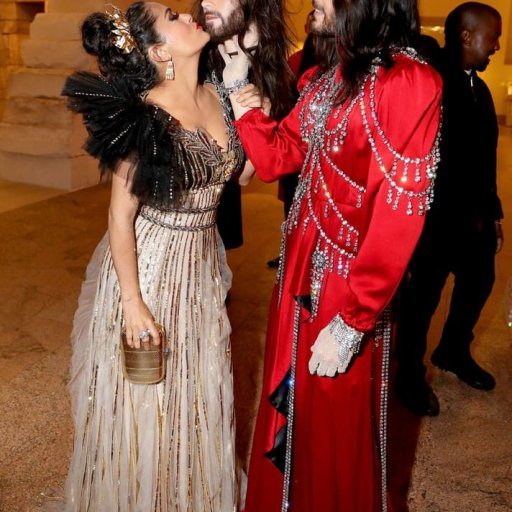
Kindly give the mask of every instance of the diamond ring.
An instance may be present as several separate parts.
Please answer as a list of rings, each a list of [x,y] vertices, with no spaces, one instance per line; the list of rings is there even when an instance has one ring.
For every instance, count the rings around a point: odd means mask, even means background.
[[[138,335],[138,336],[141,341],[146,338],[149,338],[150,336],[150,330],[148,329],[143,329],[145,330],[140,331]]]

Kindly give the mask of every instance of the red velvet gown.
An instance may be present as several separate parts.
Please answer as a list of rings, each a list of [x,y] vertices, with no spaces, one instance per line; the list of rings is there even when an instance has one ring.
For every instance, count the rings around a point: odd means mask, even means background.
[[[334,100],[341,79],[336,69],[308,82],[295,109],[278,125],[259,110],[251,110],[236,123],[243,145],[261,180],[271,181],[302,168],[301,177],[290,214],[283,230],[282,261],[270,308],[262,395],[251,456],[246,512],[276,512],[283,509],[295,512],[369,512],[387,510],[385,485],[387,370],[389,342],[389,321],[383,316],[401,280],[421,232],[425,212],[432,199],[432,189],[438,157],[438,132],[440,120],[441,79],[431,67],[420,61],[411,49],[396,52],[393,67],[374,66],[358,97],[337,106]],[[346,373],[330,378],[309,375],[307,365],[317,334],[339,313],[347,325],[365,333],[360,351]]]

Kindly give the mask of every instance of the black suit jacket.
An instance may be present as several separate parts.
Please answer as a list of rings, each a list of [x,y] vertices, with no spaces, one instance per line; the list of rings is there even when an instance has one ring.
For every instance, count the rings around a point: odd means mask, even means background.
[[[479,223],[503,218],[501,203],[497,194],[496,175],[498,128],[495,110],[491,94],[485,83],[472,71],[470,76],[444,53],[439,68],[444,81],[443,94],[443,116],[442,137],[440,149],[440,162],[435,187],[435,194],[430,216],[430,222],[442,223],[448,229],[474,226]]]

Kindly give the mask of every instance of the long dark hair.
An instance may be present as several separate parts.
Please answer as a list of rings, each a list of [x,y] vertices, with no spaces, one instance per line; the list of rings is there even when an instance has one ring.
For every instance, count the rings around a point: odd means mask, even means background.
[[[128,53],[115,45],[114,20],[111,15],[101,12],[96,12],[88,16],[82,24],[82,41],[86,52],[96,57],[102,78],[95,73],[77,72],[67,79],[62,95],[69,96],[68,105],[72,111],[83,114],[89,136],[84,147],[89,154],[98,159],[102,176],[116,171],[121,161],[127,161],[131,164],[128,177],[131,181],[130,192],[143,203],[162,208],[172,208],[182,199],[184,189],[191,187],[190,171],[182,162],[182,151],[170,128],[177,125],[164,111],[146,104],[143,99],[145,93],[163,80],[156,66],[149,58],[148,51],[151,46],[163,42],[155,28],[155,17],[142,0],[132,4],[124,15],[129,27],[129,33],[136,46]]]
[[[130,83],[136,92],[140,93],[153,87],[162,80],[155,65],[148,57],[148,47],[163,42],[154,27],[156,19],[142,0],[132,4],[126,12],[126,18],[128,22],[130,33],[136,43],[136,49],[128,53],[115,46],[112,33],[115,29],[112,18],[108,13],[96,12],[88,16],[82,24],[82,36],[83,46],[86,52],[96,57],[100,72],[109,80],[123,79]]]
[[[370,70],[372,63],[376,57],[380,58],[383,66],[391,67],[393,47],[415,47],[419,32],[419,20],[417,0],[334,0],[335,18],[335,31],[342,73],[345,80],[345,86],[341,94],[341,99],[355,96],[364,78]]]
[[[307,70],[315,65],[319,67],[319,73],[326,71],[339,63],[339,56],[335,42],[335,37],[311,33],[306,38],[304,43],[302,56],[298,72],[298,76],[302,75]]]
[[[293,87],[294,77],[287,61],[288,52],[291,47],[291,41],[290,32],[287,21],[288,14],[284,5],[284,0],[239,0],[245,22],[245,28],[238,36],[239,43],[243,48],[243,40],[250,23],[254,22],[258,28],[259,34],[259,42],[255,51],[250,54],[251,66],[251,80],[265,96],[270,98],[272,105],[271,116],[277,119],[284,117],[291,109],[294,103]],[[218,77],[221,78],[224,64],[215,44],[210,42],[204,50],[201,69],[205,72],[215,71]],[[193,6],[193,16],[205,26],[204,15],[200,0],[196,0]]]

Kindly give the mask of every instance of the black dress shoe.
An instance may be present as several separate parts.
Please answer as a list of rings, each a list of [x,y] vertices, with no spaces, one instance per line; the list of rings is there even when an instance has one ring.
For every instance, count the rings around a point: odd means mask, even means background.
[[[436,395],[428,383],[423,380],[412,383],[413,382],[406,382],[401,380],[397,380],[397,384],[395,390],[397,396],[402,405],[417,416],[437,416],[440,411],[439,403]]]
[[[445,357],[438,352],[434,351],[431,358],[432,363],[440,369],[454,373],[459,379],[475,389],[489,391],[495,388],[496,383],[494,377],[488,372],[479,366],[474,360],[470,354],[466,354],[458,358],[453,356]]]
[[[280,258],[278,255],[278,257],[271,260],[267,261],[267,266],[270,268],[278,268],[280,263]]]

